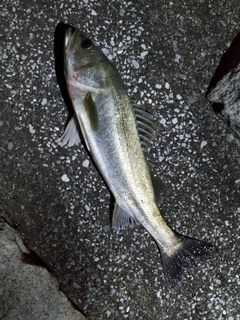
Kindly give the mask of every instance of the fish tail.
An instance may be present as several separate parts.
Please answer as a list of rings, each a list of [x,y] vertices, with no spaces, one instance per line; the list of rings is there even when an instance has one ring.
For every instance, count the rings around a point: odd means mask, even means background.
[[[163,269],[164,275],[167,282],[171,289],[176,293],[181,287],[183,277],[186,272],[186,270],[197,266],[196,260],[205,261],[210,260],[221,251],[217,247],[213,245],[199,240],[184,236],[178,235],[181,241],[174,247],[166,250],[159,245],[160,250],[162,259]]]

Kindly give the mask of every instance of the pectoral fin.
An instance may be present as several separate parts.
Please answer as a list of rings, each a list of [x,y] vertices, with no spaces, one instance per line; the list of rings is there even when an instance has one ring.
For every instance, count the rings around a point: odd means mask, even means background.
[[[88,119],[90,123],[90,126],[93,131],[93,132],[97,132],[98,128],[98,114],[96,106],[94,101],[90,92],[86,92],[86,94],[83,100],[83,105]]]

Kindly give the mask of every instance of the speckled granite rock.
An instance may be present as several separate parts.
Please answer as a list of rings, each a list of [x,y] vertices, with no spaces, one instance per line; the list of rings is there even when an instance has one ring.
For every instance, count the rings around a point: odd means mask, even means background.
[[[240,139],[240,31],[232,42],[228,50],[224,53],[222,57],[219,65],[209,85],[208,91],[206,96],[209,101],[213,102],[213,107],[215,111],[220,113],[229,123],[231,127],[235,133],[238,140]]]
[[[71,304],[63,293],[59,291],[57,281],[45,268],[31,265],[23,262],[22,258],[23,252],[28,254],[28,250],[24,245],[18,234],[6,224],[4,223],[0,225],[0,302],[0,318],[8,320],[18,319],[19,320],[47,319],[62,320],[81,320],[85,319]]]

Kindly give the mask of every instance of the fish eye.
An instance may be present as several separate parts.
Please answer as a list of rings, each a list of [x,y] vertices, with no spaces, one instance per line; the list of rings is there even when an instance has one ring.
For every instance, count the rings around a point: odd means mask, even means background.
[[[89,39],[84,39],[81,44],[81,47],[85,49],[89,49],[93,46],[93,42]]]

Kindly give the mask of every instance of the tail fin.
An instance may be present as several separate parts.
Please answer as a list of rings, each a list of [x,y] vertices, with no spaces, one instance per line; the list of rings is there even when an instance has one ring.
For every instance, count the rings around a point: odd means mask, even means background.
[[[161,257],[162,257],[163,271],[167,282],[171,289],[176,292],[181,289],[182,280],[185,273],[188,268],[196,267],[196,260],[200,260],[205,261],[210,260],[221,251],[218,248],[208,243],[195,239],[187,237],[180,235],[177,236],[182,240],[177,246],[167,251],[160,247]]]

